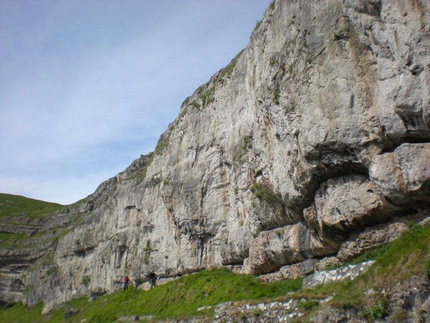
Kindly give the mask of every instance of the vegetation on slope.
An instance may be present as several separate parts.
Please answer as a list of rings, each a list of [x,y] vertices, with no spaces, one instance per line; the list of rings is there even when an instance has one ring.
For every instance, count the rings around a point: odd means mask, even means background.
[[[20,216],[25,216],[32,219],[43,217],[48,214],[55,212],[62,209],[64,207],[61,205],[56,203],[52,203],[34,199],[28,198],[21,196],[0,193],[0,219],[3,223],[13,219]]]
[[[302,283],[301,279],[277,282],[270,284],[263,284],[255,277],[248,275],[236,275],[225,269],[217,269],[209,271],[204,271],[184,276],[148,291],[143,291],[131,287],[126,291],[120,291],[110,295],[105,295],[90,303],[86,297],[69,302],[61,309],[54,311],[44,318],[39,314],[35,315],[35,310],[30,311],[32,319],[27,319],[27,314],[22,304],[16,304],[8,308],[0,309],[0,322],[64,322],[66,308],[72,307],[82,309],[79,313],[70,318],[65,322],[80,322],[85,319],[89,322],[113,322],[122,316],[151,316],[158,319],[176,317],[185,317],[207,315],[212,311],[209,307],[199,311],[201,307],[216,305],[226,301],[233,301],[263,299],[278,297],[290,292],[300,290]],[[41,307],[36,308],[40,311]]]
[[[307,290],[300,290],[302,280],[286,280],[269,284],[263,284],[255,277],[247,275],[235,275],[227,270],[221,269],[200,272],[182,277],[148,291],[139,290],[132,287],[125,291],[119,291],[110,295],[105,295],[90,303],[86,296],[69,302],[62,308],[54,311],[46,316],[41,316],[41,305],[28,310],[21,304],[0,308],[0,322],[80,322],[85,319],[89,322],[113,322],[124,316],[149,316],[151,320],[167,318],[182,318],[198,316],[210,316],[213,310],[210,306],[229,301],[262,301],[294,298],[305,299],[299,304],[306,315],[297,321],[304,322],[323,306],[328,305],[339,308],[351,308],[361,311],[362,315],[377,318],[389,314],[389,299],[378,292],[405,280],[414,275],[423,275],[429,278],[430,270],[430,226],[421,227],[417,226],[406,232],[397,241],[362,255],[363,260],[373,258],[376,262],[369,272],[352,281],[337,282]],[[333,299],[323,305],[313,300],[335,295]],[[67,319],[65,315],[70,308],[79,309],[78,313]],[[373,296],[365,295],[368,290],[374,290]]]
[[[24,246],[25,243],[32,244],[31,240],[37,237],[37,222],[42,219],[44,219],[65,208],[62,205],[24,197],[15,195],[0,193],[0,247],[13,247]]]
[[[384,317],[390,314],[402,316],[401,310],[397,313],[390,313],[390,300],[386,294],[389,289],[396,285],[406,281],[414,275],[423,275],[426,279],[430,279],[430,225],[422,227],[417,225],[403,233],[401,237],[393,242],[365,253],[352,262],[356,263],[372,259],[376,261],[369,271],[356,279],[352,281],[347,280],[333,283],[300,292],[296,295],[306,299],[323,298],[333,295],[333,299],[323,306],[330,306],[341,309],[350,308],[360,312],[362,316],[371,320]],[[298,322],[306,322],[320,307],[314,306]]]

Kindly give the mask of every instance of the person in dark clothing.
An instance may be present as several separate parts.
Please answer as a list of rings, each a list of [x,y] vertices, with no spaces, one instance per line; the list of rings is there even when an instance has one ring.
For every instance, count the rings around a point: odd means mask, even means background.
[[[151,289],[155,287],[156,283],[157,277],[156,273],[153,271],[151,271],[148,275],[148,277],[147,275],[150,285],[150,287]]]
[[[124,291],[127,290],[130,280],[128,276],[126,275],[124,278]]]

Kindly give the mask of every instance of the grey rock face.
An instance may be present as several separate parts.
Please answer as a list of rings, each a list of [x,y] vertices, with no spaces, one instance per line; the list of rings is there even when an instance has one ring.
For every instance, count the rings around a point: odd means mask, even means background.
[[[304,216],[307,222],[312,226],[320,239],[329,241],[333,244],[339,243],[344,240],[345,234],[359,228],[363,228],[385,220],[391,209],[396,209],[386,202],[382,195],[377,193],[372,183],[364,176],[356,175],[327,180],[328,181],[321,184],[315,195],[315,202],[311,207],[304,210]]]
[[[369,248],[380,243],[384,238],[364,244],[360,233],[379,229],[382,223],[401,223],[403,215],[428,214],[430,207],[429,193],[430,173],[429,159],[430,123],[430,5],[428,1],[361,0],[305,1],[275,0],[274,9],[268,7],[260,27],[254,31],[249,44],[227,67],[217,73],[183,102],[179,115],[161,137],[154,153],[137,159],[123,172],[101,184],[95,193],[71,207],[70,213],[81,215],[81,222],[57,242],[50,280],[35,271],[28,273],[25,284],[38,287],[21,297],[29,304],[44,299],[46,311],[66,300],[95,291],[112,292],[121,287],[121,278],[127,273],[139,287],[146,282],[144,275],[152,268],[162,277],[170,277],[206,268],[227,266],[238,272],[270,275],[287,266],[301,266],[299,272],[309,272],[301,264],[318,264],[312,259],[340,256],[347,259],[345,244]],[[42,291],[50,289],[50,296]]]
[[[396,222],[394,223],[384,224],[377,226],[368,228],[356,235],[343,242],[338,251],[337,256],[338,259],[343,262],[349,261],[364,252],[392,241],[398,238],[402,232],[407,231],[407,226],[403,223]]]
[[[393,204],[402,205],[412,204],[413,202],[427,205],[430,199],[430,143],[414,144],[405,143],[397,148],[393,153],[386,153],[375,157],[370,169],[370,176],[373,181],[378,187],[379,191]]]

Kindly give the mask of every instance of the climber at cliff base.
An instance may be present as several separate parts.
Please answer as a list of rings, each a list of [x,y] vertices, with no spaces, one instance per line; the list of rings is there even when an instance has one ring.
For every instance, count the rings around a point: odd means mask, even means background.
[[[126,275],[124,278],[124,291],[127,290],[130,280],[128,276]]]
[[[153,271],[152,271],[147,275],[149,276],[147,276],[150,283],[150,287],[151,289],[155,287],[156,283],[157,277],[156,273]]]

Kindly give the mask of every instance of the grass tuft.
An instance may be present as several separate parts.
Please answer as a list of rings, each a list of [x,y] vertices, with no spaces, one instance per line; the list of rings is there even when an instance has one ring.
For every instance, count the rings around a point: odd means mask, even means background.
[[[254,182],[250,190],[254,195],[256,197],[267,202],[272,203],[279,202],[279,200],[275,193],[274,193],[272,185],[267,181],[263,181],[261,182]]]

